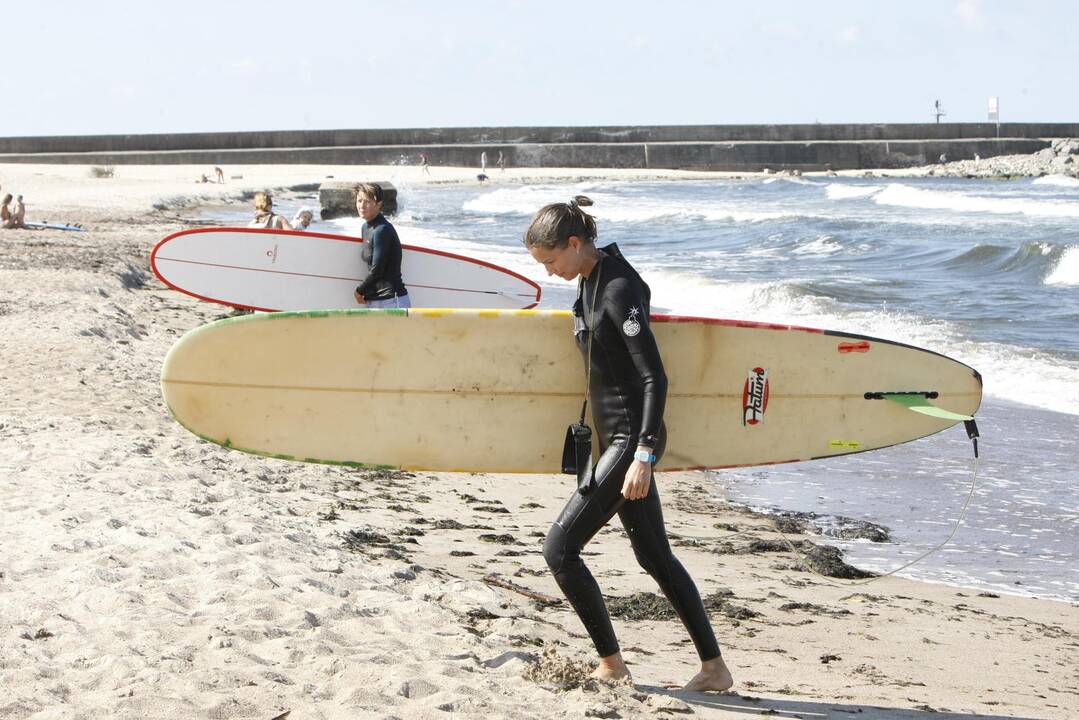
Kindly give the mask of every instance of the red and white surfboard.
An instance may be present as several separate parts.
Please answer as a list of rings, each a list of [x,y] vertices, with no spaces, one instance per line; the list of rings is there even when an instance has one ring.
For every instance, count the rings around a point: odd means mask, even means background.
[[[164,238],[153,249],[150,260],[155,275],[168,286],[196,298],[240,308],[270,311],[355,308],[354,290],[370,271],[361,259],[361,238],[306,232],[245,228],[207,228],[182,231]],[[432,249],[403,245],[402,273],[413,307],[526,309],[535,307],[540,301],[541,289],[536,283],[512,271],[487,262]]]

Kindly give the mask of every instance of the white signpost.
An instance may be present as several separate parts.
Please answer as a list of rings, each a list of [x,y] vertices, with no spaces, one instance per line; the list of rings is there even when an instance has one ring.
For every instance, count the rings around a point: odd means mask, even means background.
[[[989,97],[988,102],[988,121],[996,124],[997,136],[998,138],[1000,129],[999,126],[1000,123],[999,118],[999,98],[994,96],[995,97]]]

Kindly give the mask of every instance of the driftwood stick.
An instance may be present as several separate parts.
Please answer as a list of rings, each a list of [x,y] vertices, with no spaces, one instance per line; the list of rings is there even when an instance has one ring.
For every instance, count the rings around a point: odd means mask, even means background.
[[[562,599],[534,591],[505,579],[495,574],[489,574],[483,578],[483,581],[489,585],[512,591],[529,598],[546,604],[557,605],[562,603]]]

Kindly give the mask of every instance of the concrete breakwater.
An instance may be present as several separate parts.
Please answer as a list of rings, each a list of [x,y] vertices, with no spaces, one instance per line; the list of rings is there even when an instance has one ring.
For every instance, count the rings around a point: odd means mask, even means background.
[[[956,160],[1034,153],[1050,147],[1053,139],[1079,136],[1079,123],[1025,124],[948,123],[942,124],[638,126],[590,127],[401,129],[397,130],[334,130],[0,138],[0,162],[108,164],[296,164],[417,165],[423,152],[432,166],[479,167],[481,153],[487,152],[488,169],[495,166],[499,152],[509,167],[557,167],[718,170],[731,171],[905,168],[936,163],[941,156]]]

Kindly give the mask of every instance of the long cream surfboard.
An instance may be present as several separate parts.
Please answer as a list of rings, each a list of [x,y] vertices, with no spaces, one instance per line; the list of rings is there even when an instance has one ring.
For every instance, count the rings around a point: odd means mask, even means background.
[[[501,472],[558,472],[565,426],[577,418],[584,388],[583,362],[573,340],[571,315],[566,311],[428,310],[301,311],[221,320],[189,332],[172,347],[164,363],[161,380],[165,401],[178,422],[202,438],[238,450],[285,459],[414,470]],[[971,416],[981,403],[981,377],[972,368],[939,354],[883,340],[795,327],[656,315],[652,322],[670,383],[665,415],[669,440],[659,470],[729,467],[807,460],[875,449],[930,435],[956,424],[956,420],[924,415],[882,398],[888,393],[925,393],[930,405]]]

